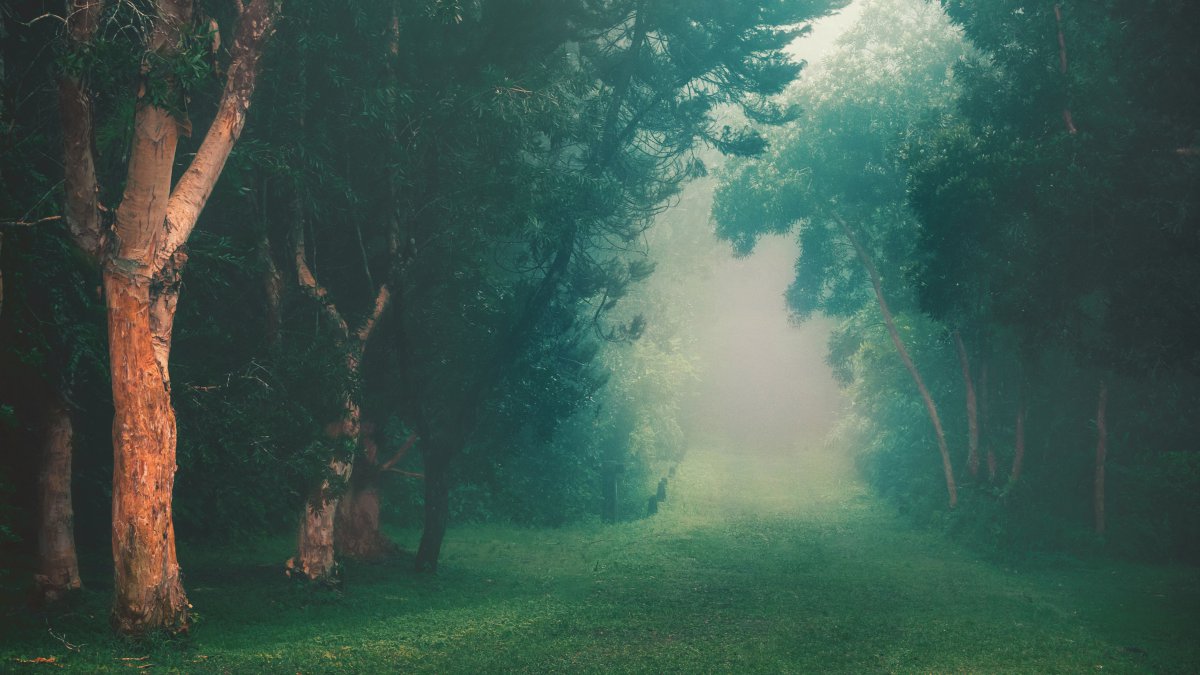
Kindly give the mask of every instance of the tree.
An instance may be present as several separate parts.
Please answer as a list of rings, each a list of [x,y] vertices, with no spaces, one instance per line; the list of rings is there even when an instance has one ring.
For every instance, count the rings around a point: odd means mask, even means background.
[[[427,345],[474,355],[451,395],[438,392],[445,374],[412,373],[413,393],[409,396],[425,462],[426,520],[416,565],[434,571],[447,524],[450,464],[477,434],[482,418],[506,385],[521,378],[512,366],[537,361],[525,357],[555,335],[571,344],[569,326],[582,302],[599,318],[639,273],[618,259],[685,180],[703,171],[693,152],[698,143],[709,143],[728,152],[752,153],[762,147],[758,135],[720,128],[711,113],[722,104],[742,105],[766,119],[776,112],[762,97],[779,92],[799,70],[780,53],[797,31],[786,27],[827,11],[831,3],[796,4],[705,2],[682,8],[670,3],[641,0],[615,3],[580,3],[576,20],[550,23],[549,33],[562,41],[546,40],[537,51],[555,55],[556,70],[538,87],[519,81],[493,85],[495,103],[546,108],[548,115],[532,115],[520,138],[524,146],[516,156],[492,152],[488,155],[533,189],[519,188],[520,202],[508,197],[501,212],[473,211],[470,204],[455,205],[463,213],[486,217],[494,239],[468,219],[463,230],[448,230],[454,211],[438,209],[443,219],[432,232],[459,232],[455,254],[475,262],[447,284],[449,267],[428,276],[412,271],[406,294],[430,278],[450,289],[477,293],[481,286],[497,289],[471,304],[483,313],[462,312],[461,330],[437,320],[416,319],[424,310],[409,305],[402,331],[404,348],[415,356],[407,363],[446,363],[446,356],[422,356]],[[450,203],[444,195],[492,195],[454,180],[455,174],[435,164],[422,171],[430,189],[418,204]],[[467,32],[506,3],[484,4],[479,15],[466,13],[456,31]],[[509,44],[516,54],[529,47],[522,33],[501,33],[486,45]],[[413,221],[423,234],[405,239],[427,242],[432,213]],[[487,262],[488,243],[503,255],[495,268]],[[428,250],[414,258],[414,267],[433,261]],[[438,326],[437,342],[425,342],[424,333]],[[630,324],[609,334],[615,337],[637,330]],[[479,284],[493,271],[502,284]],[[487,173],[483,185],[507,185]],[[463,251],[479,251],[483,258],[463,257]],[[458,160],[462,154],[442,151],[439,155]],[[461,335],[463,342],[449,342],[446,335]]]
[[[964,51],[963,44],[936,7],[921,3],[877,2],[868,4],[859,25],[842,38],[840,51],[824,64],[821,74],[803,82],[791,102],[805,110],[798,120],[772,139],[771,150],[761,158],[734,163],[718,191],[713,210],[719,236],[732,240],[736,252],[749,253],[759,235],[797,230],[802,252],[787,300],[800,320],[816,311],[849,317],[863,306],[862,288],[869,284],[895,350],[912,378],[932,424],[941,457],[949,506],[957,505],[957,489],[948,446],[937,406],[901,335],[883,286],[886,277],[893,292],[904,290],[904,265],[915,244],[917,224],[906,208],[907,147],[916,142],[926,125],[936,125],[948,114],[954,91],[948,69]]]
[[[156,1],[141,36],[145,51],[132,124],[132,141],[122,194],[110,229],[106,220],[94,153],[94,94],[89,85],[89,56],[96,53],[104,5],[96,2],[69,0],[67,11],[68,54],[59,83],[65,171],[65,217],[75,242],[101,269],[108,317],[109,355],[114,405],[113,552],[115,566],[113,624],[120,633],[141,633],[159,629],[187,631],[189,606],[180,579],[175,550],[171,504],[175,470],[176,426],[170,396],[169,355],[182,271],[188,256],[183,248],[242,129],[258,73],[258,63],[279,9],[276,0],[255,0],[239,9],[223,90],[213,120],[187,169],[172,186],[179,135],[190,130],[182,74],[194,73],[208,43],[193,39],[193,5],[187,0]]]

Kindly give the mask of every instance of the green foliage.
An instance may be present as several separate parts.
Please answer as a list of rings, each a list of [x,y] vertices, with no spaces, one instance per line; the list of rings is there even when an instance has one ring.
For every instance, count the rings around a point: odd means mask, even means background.
[[[406,565],[348,563],[343,570],[347,582],[337,594],[298,586],[282,575],[277,562],[288,554],[291,540],[265,540],[246,546],[183,547],[180,556],[189,578],[189,599],[206,619],[184,640],[133,643],[114,637],[93,618],[108,609],[108,593],[89,589],[71,611],[41,615],[4,616],[0,660],[9,668],[56,668],[15,662],[53,656],[66,673],[132,669],[126,663],[187,672],[536,672],[937,672],[1102,670],[1135,673],[1193,671],[1200,662],[1194,612],[1199,593],[1192,568],[1056,560],[1018,567],[993,565],[935,535],[913,531],[854,480],[833,452],[758,464],[715,450],[697,449],[672,483],[670,499],[655,518],[609,526],[589,522],[551,531],[496,525],[463,526],[448,541],[438,576],[412,574]],[[416,532],[392,531],[402,541],[413,541]],[[68,649],[57,635],[80,648]]]

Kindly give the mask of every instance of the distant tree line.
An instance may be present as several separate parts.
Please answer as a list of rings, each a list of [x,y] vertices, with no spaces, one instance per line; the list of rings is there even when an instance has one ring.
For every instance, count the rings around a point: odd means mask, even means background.
[[[719,233],[744,253],[765,233],[795,232],[802,247],[788,301],[798,320],[818,312],[844,319],[831,341],[829,361],[849,391],[855,412],[844,429],[872,483],[916,519],[949,528],[1006,554],[1103,548],[1127,555],[1200,559],[1200,455],[1197,451],[1200,347],[1200,181],[1200,50],[1188,30],[1200,17],[1194,4],[1183,2],[920,2],[869,0],[834,54],[787,99],[803,110],[797,122],[767,135],[771,147],[762,157],[736,162],[723,176],[714,208]]]

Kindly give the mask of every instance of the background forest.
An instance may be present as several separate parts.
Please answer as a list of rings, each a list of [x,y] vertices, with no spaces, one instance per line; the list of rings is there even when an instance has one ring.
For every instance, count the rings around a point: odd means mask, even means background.
[[[80,564],[112,575],[112,621],[118,632],[186,631],[193,622],[174,542],[234,549],[287,532],[295,540],[289,575],[330,588],[352,583],[342,561],[400,559],[420,572],[437,572],[443,541],[468,522],[543,528],[643,519],[697,445],[753,441],[711,437],[703,401],[715,360],[698,345],[708,327],[706,275],[728,255],[749,256],[763,238],[784,235],[796,240],[795,278],[783,299],[793,322],[831,321],[827,361],[847,401],[826,444],[853,459],[866,482],[914,525],[933,528],[1001,561],[1087,556],[1200,564],[1200,88],[1199,7],[1183,0],[1077,2],[838,0],[446,0],[352,3],[200,0],[22,0],[0,6],[0,584],[41,607],[103,581],[80,575]],[[789,49],[811,21],[841,9],[850,26],[819,64],[804,69]],[[402,554],[389,529],[420,528],[413,552]]]

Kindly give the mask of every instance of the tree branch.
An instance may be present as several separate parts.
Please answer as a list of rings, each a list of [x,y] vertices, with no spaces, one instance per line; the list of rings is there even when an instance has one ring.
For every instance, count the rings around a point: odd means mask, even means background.
[[[246,115],[257,80],[259,63],[266,44],[272,33],[282,0],[253,0],[240,12],[231,49],[232,58],[227,72],[225,87],[214,119],[191,164],[179,180],[170,196],[167,206],[164,235],[155,253],[153,264],[155,271],[165,265],[176,250],[187,241],[232,149],[245,125]]]
[[[406,439],[404,444],[394,456],[386,462],[380,466],[380,471],[390,471],[408,452],[418,439],[416,433],[410,433]]]
[[[65,202],[64,215],[75,243],[90,256],[98,260],[103,249],[104,237],[99,205],[99,186],[95,168],[92,96],[78,75],[63,73],[59,79],[59,93],[60,115],[63,137]],[[90,43],[99,23],[102,3],[97,0],[68,0],[66,25],[72,49],[79,49]]]
[[[326,314],[337,327],[340,336],[344,339],[349,338],[349,330],[348,325],[335,305],[329,297],[328,292],[316,279],[307,262],[302,211],[298,193],[295,199],[295,207],[296,211],[293,215],[294,245],[294,258],[299,285],[307,294],[321,305]]]

